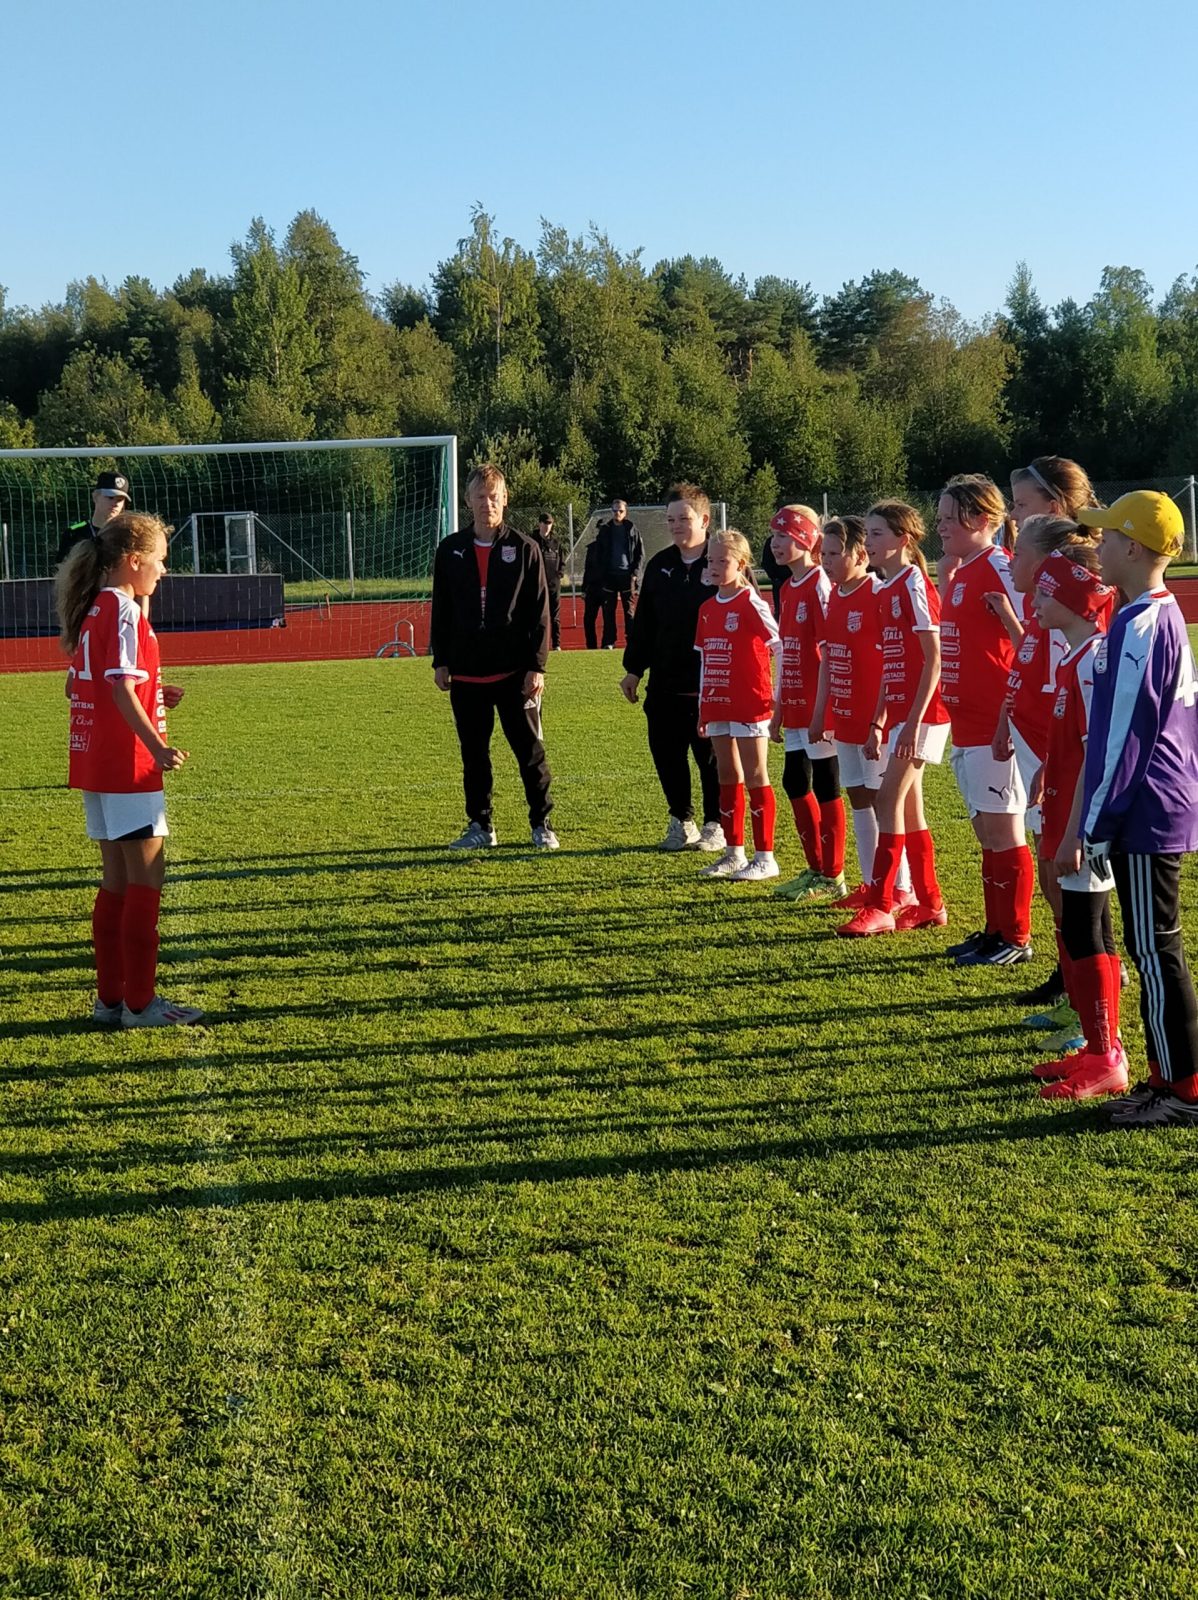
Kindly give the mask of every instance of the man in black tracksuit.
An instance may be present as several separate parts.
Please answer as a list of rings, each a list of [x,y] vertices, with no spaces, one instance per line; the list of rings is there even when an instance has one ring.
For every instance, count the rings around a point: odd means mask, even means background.
[[[563,548],[554,531],[554,521],[551,513],[545,512],[540,515],[537,528],[533,535],[541,552],[547,582],[549,599],[552,649],[561,650],[560,614],[561,576],[565,559]]]
[[[584,570],[584,633],[588,650],[596,648],[595,625],[598,612],[602,609],[603,621],[602,648],[614,650],[617,634],[616,614],[617,603],[622,604],[626,643],[630,633],[633,595],[643,560],[643,543],[634,523],[627,516],[627,504],[622,500],[613,500],[611,520],[600,525],[595,538],[587,548]]]
[[[682,484],[670,491],[666,520],[673,543],[647,562],[623,660],[626,675],[619,686],[630,703],[636,703],[640,678],[649,673],[644,705],[650,749],[669,810],[669,825],[661,847],[670,851],[688,849],[722,850],[725,842],[720,823],[719,784],[712,744],[698,733],[700,659],[694,644],[699,607],[717,592],[705,579],[710,501],[694,485]],[[704,824],[701,831],[695,824],[688,753],[694,756],[701,784]]]
[[[492,823],[492,772],[490,744],[496,714],[519,766],[527,800],[534,848],[556,850],[559,842],[549,824],[551,779],[542,739],[541,701],[550,635],[549,598],[543,562],[537,543],[502,521],[507,501],[506,483],[498,468],[487,464],[471,472],[465,494],[473,516],[473,528],[450,535],[437,548],[434,564],[430,645],[436,686],[449,693],[462,754],[467,827],[450,848],[482,850],[498,843]]]

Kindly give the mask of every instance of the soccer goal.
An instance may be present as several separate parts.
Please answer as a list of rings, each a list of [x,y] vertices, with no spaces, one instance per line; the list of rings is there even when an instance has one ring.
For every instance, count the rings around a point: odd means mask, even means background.
[[[425,647],[433,558],[437,542],[457,524],[457,438],[436,437],[96,449],[0,451],[0,666],[19,669],[59,663],[49,647],[56,632],[52,578],[59,541],[70,526],[89,521],[97,472],[116,469],[130,479],[133,508],[155,513],[172,527],[168,574],[155,597],[151,614],[158,632],[182,635],[163,647],[171,662],[373,657],[391,642],[410,639],[414,651]]]

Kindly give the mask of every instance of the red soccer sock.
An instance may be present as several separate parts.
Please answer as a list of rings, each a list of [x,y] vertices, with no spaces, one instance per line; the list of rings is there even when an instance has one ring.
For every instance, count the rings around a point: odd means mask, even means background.
[[[124,998],[124,968],[122,944],[122,925],[124,909],[124,896],[102,887],[97,892],[92,915],[92,930],[98,997],[102,1004],[109,1006],[119,1005]]]
[[[809,792],[805,795],[791,800],[796,827],[808,867],[813,872],[821,872],[820,829],[820,808],[813,794]]]
[[[993,864],[994,852],[983,848],[981,874],[984,901],[985,929],[986,933],[997,933],[999,926],[999,919],[997,902],[998,896],[994,881],[994,871]]]
[[[1165,1082],[1158,1063],[1149,1059],[1147,1063],[1149,1082],[1151,1087],[1159,1089],[1167,1089],[1171,1087]]]
[[[867,905],[887,912],[892,909],[895,883],[906,842],[904,835],[880,832],[874,859],[873,873],[868,886]]]
[[[996,929],[1008,943],[1025,944],[1031,940],[1031,907],[1035,881],[1034,863],[1029,847],[1022,845],[1005,851],[989,851],[991,879],[993,886]]]
[[[726,844],[731,847],[743,847],[744,839],[745,792],[743,784],[720,784],[720,818],[724,833]]]
[[[943,903],[942,894],[936,873],[934,844],[930,831],[925,829],[906,835],[906,849],[911,873],[913,889],[920,905],[937,910]]]
[[[125,981],[125,1004],[133,1011],[142,1011],[154,996],[159,942],[158,925],[161,891],[147,886],[134,884],[129,886],[125,895],[122,935]]]
[[[819,830],[821,865],[820,869],[825,877],[836,880],[843,874],[846,824],[843,799],[838,795],[834,800],[821,804],[819,808]]]
[[[748,795],[755,852],[773,852],[776,815],[776,799],[771,786],[767,786],[749,789]]]
[[[1186,1078],[1175,1080],[1169,1084],[1160,1084],[1179,1099],[1191,1104],[1198,1103],[1198,1075],[1192,1075]]]
[[[1105,1054],[1113,1048],[1118,1035],[1118,1002],[1116,993],[1114,1013],[1111,1009],[1111,983],[1108,957],[1104,954],[1074,960],[1071,965],[1072,996],[1090,1052]]]

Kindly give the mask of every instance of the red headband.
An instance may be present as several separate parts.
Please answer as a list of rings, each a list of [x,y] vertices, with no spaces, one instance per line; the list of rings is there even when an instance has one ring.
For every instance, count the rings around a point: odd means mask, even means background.
[[[794,507],[786,506],[777,512],[770,523],[771,532],[788,537],[805,550],[813,551],[821,540],[821,528]]]
[[[1110,611],[1116,591],[1085,567],[1073,562],[1062,551],[1053,551],[1037,569],[1034,585],[1076,615],[1096,623],[1104,621]]]

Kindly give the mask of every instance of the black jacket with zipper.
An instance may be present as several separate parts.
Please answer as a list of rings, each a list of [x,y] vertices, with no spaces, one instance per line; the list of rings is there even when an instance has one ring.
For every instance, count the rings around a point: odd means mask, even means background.
[[[698,694],[701,662],[695,644],[699,607],[716,593],[715,587],[702,581],[707,555],[707,545],[694,563],[684,562],[676,546],[671,545],[651,558],[644,568],[637,607],[633,617],[623,658],[624,669],[639,676],[650,673],[646,694]]]
[[[486,608],[484,617],[473,530],[458,531],[441,542],[435,553],[431,615],[430,650],[434,668],[447,667],[451,674],[481,677],[497,674],[543,672],[551,643],[548,587],[541,553],[535,541],[506,524],[497,531],[488,561]]]

